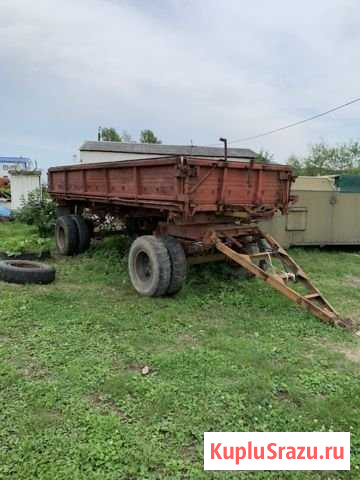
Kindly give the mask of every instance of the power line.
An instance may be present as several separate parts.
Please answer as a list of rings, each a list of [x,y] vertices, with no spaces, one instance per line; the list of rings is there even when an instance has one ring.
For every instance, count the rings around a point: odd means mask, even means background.
[[[234,140],[230,140],[229,144],[230,143],[237,143],[251,140],[259,138],[273,134],[308,122],[336,111],[351,105],[355,103],[360,101],[360,97],[358,97],[341,105],[337,106],[326,111],[312,116],[307,118],[287,125],[252,136],[246,137],[240,139]]]

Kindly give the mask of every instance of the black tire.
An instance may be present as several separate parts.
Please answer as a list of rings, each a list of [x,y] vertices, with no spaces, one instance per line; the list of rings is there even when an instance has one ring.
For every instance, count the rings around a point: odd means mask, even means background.
[[[258,251],[261,252],[265,252],[271,250],[271,248],[268,243],[264,240],[260,239],[257,243]],[[268,270],[270,265],[269,260],[269,258],[267,258],[259,261],[259,267],[266,271]]]
[[[58,206],[55,211],[56,218],[61,218],[59,217],[71,215],[72,211],[72,210],[70,207]]]
[[[90,233],[88,225],[86,221],[82,216],[78,215],[71,215],[71,217],[76,225],[78,237],[78,241],[76,251],[76,253],[82,253],[86,251],[89,247],[90,245]]]
[[[180,242],[175,238],[171,236],[162,236],[161,239],[165,245],[167,249],[170,258],[171,266],[171,273],[170,282],[168,288],[166,292],[167,295],[173,295],[179,292],[183,286],[186,279],[187,269],[187,265],[186,256],[183,248]]]
[[[168,252],[166,247],[160,238],[148,235],[139,237],[132,243],[130,250],[128,263],[129,273],[132,284],[137,292],[146,296],[161,296],[165,294],[169,286],[171,275],[171,264]]]
[[[256,276],[255,275],[247,270],[243,267],[236,263],[231,265],[232,272],[232,276],[240,280],[247,280],[252,278]],[[259,247],[254,243],[249,243],[245,248],[245,252],[250,255],[253,254],[259,253]],[[259,261],[257,264],[255,260],[255,262],[259,267]]]
[[[25,284],[31,283],[34,284],[47,284],[53,282],[55,278],[55,268],[46,264],[24,260],[5,260],[0,262],[0,280],[10,283]]]
[[[58,250],[61,255],[69,256],[73,255],[77,253],[78,243],[78,231],[76,223],[74,221],[72,216],[67,215],[58,218],[56,222],[55,232],[55,236],[56,244]]]
[[[85,218],[83,217],[88,228],[89,233],[90,237],[90,241],[94,236],[95,224],[93,220],[89,218]]]

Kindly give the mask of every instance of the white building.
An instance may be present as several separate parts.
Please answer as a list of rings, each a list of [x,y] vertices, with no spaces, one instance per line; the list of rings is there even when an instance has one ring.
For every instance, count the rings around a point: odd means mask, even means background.
[[[41,187],[41,172],[39,171],[13,170],[9,170],[10,183],[11,195],[11,209],[14,210],[19,208],[22,206],[23,200],[27,201],[29,193]]]
[[[80,148],[80,163],[99,163],[113,161],[124,161],[134,159],[139,159],[159,157],[173,155],[220,158],[224,158],[224,149],[221,147],[208,147],[192,146],[174,145],[152,144],[128,143],[104,141],[86,141]],[[256,158],[256,153],[250,149],[236,148],[228,148],[228,160],[248,161]]]

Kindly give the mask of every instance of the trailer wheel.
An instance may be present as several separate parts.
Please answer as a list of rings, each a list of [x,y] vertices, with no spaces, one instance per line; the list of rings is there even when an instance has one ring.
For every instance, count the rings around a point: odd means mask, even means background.
[[[71,216],[67,215],[58,218],[56,222],[55,233],[56,246],[60,254],[68,256],[74,255],[77,251],[78,243],[78,230],[76,224]]]
[[[241,266],[237,264],[233,264],[232,267],[232,271],[233,269],[232,275],[236,278],[243,280],[251,279],[252,278],[256,276]],[[245,248],[245,252],[250,255],[252,254],[256,254],[260,252],[260,250],[257,244],[255,243],[248,243]],[[261,268],[263,268],[263,263],[262,265],[263,260],[259,260],[261,261],[255,261],[255,264]]]
[[[55,267],[41,263],[24,260],[6,260],[0,262],[0,280],[10,283],[25,284],[31,283],[34,284],[47,284],[53,282],[55,278]]]
[[[72,211],[70,210],[73,210],[69,207],[61,206],[57,206],[55,212],[56,218],[59,218],[63,216],[71,215]]]
[[[88,228],[90,239],[94,237],[95,223],[92,219],[83,217],[86,224]]]
[[[183,248],[180,242],[171,236],[162,236],[161,239],[165,245],[167,249],[170,258],[171,268],[171,274],[169,286],[165,294],[172,295],[178,293],[181,289],[184,283],[186,278],[187,268],[187,263],[185,253]]]
[[[88,225],[86,221],[82,216],[78,215],[71,215],[71,217],[76,225],[78,237],[78,241],[77,246],[76,253],[82,253],[86,251],[89,247],[90,245],[90,233]]]
[[[246,249],[246,252],[250,254],[255,254],[266,251],[263,247],[263,243],[257,242],[259,243],[253,243],[248,245]],[[255,260],[255,264],[265,271],[268,270],[269,264],[268,260],[266,259],[263,259],[259,260]],[[250,274],[251,278],[254,275]]]
[[[165,294],[169,286],[171,275],[171,264],[168,252],[166,246],[159,238],[150,235],[139,237],[132,243],[129,254],[128,267],[131,281],[136,291],[142,295],[151,296],[160,296]]]

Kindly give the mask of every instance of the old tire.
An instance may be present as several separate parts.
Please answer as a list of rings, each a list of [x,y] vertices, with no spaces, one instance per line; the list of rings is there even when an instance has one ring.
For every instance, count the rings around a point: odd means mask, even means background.
[[[93,220],[89,218],[87,218],[81,217],[83,218],[88,228],[90,239],[94,237],[95,224]]]
[[[171,273],[170,280],[168,288],[166,292],[167,295],[174,295],[180,291],[184,283],[186,278],[187,268],[187,263],[185,253],[183,248],[180,242],[173,237],[169,236],[162,236],[161,239],[165,245],[167,249],[169,255],[171,266]]]
[[[77,253],[78,243],[78,238],[79,238],[77,226],[72,216],[67,215],[58,218],[56,222],[55,232],[55,236],[56,244],[58,250],[61,255],[69,256],[73,255]]]
[[[76,253],[82,253],[86,251],[89,247],[90,245],[90,231],[88,225],[86,221],[82,216],[78,215],[71,215],[71,217],[76,225],[78,237],[78,241],[76,251]]]
[[[72,212],[70,207],[58,206],[55,211],[56,218],[61,218],[59,217],[71,215]]]
[[[171,265],[169,255],[166,246],[159,238],[150,235],[139,237],[132,243],[129,254],[128,266],[131,282],[137,292],[146,296],[160,296],[165,294],[169,286],[171,275]]]
[[[34,284],[47,284],[53,282],[55,278],[55,268],[46,264],[23,260],[6,260],[0,262],[0,280],[10,283],[25,284],[31,283]]]
[[[240,280],[247,280],[253,278],[255,275],[247,270],[243,267],[236,263],[231,265],[232,270],[231,275],[235,278],[239,279]],[[250,243],[246,245],[245,249],[245,253],[250,254],[248,255],[259,253],[259,248],[256,243]],[[259,266],[259,261],[258,263],[254,262]]]

